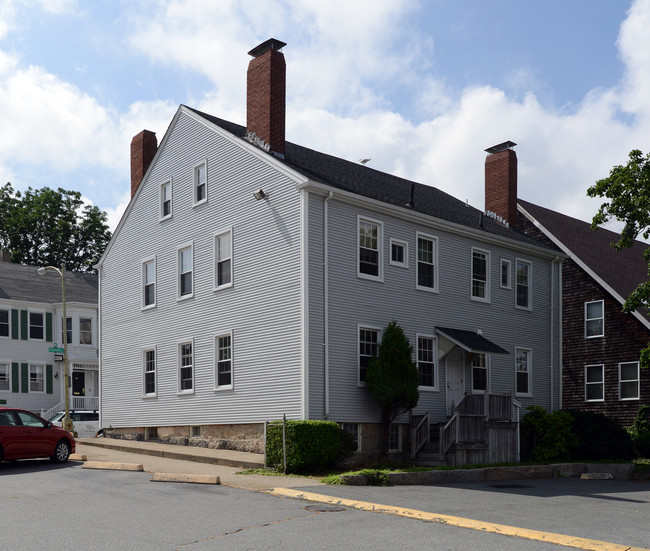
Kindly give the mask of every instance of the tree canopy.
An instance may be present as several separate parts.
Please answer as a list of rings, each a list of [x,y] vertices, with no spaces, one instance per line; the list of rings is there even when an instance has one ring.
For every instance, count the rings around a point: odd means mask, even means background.
[[[618,165],[612,168],[608,177],[598,181],[586,191],[589,197],[602,197],[608,199],[600,207],[592,222],[592,228],[595,229],[612,219],[622,221],[624,225],[618,242],[612,245],[618,250],[632,246],[639,235],[646,239],[650,237],[650,153],[645,155],[639,150],[632,150],[629,154],[629,162],[624,166]],[[640,282],[621,308],[625,313],[630,313],[640,308],[650,310],[650,281]],[[641,351],[640,363],[642,367],[650,367],[650,345]],[[645,249],[644,258],[649,264],[649,276],[650,274],[650,249]]]
[[[11,184],[7,183],[0,190],[0,248],[11,252],[11,262],[43,266],[48,265],[59,266],[64,263],[66,270],[74,271],[92,271],[112,236],[107,223],[107,215],[97,207],[84,203],[79,192],[61,189],[53,190],[47,187],[37,190],[30,188],[23,192],[14,190]]]

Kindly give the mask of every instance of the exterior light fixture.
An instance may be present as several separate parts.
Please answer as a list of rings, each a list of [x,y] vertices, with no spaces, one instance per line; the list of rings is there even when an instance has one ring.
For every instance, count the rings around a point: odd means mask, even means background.
[[[267,197],[266,193],[265,193],[261,188],[254,192],[254,196],[256,200],[261,200]]]

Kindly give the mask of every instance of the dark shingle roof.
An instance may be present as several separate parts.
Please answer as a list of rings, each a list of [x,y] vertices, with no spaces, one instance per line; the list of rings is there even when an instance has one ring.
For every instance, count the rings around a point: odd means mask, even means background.
[[[56,272],[49,270],[42,276],[37,274],[38,267],[5,262],[0,262],[0,299],[22,300],[32,302],[61,303],[61,278]],[[73,272],[65,271],[66,291],[66,302],[76,302],[92,304],[98,304],[98,278],[96,274]]]
[[[404,207],[412,200],[411,210],[464,226],[484,231],[495,236],[510,238],[523,243],[544,247],[542,243],[483,215],[481,211],[434,187],[414,182],[373,169],[366,166],[326,154],[289,142],[285,142],[284,159],[278,158],[278,160],[311,180],[346,191],[384,202],[392,205]],[[243,139],[246,134],[246,128],[185,106],[191,111],[236,136]]]
[[[450,339],[460,345],[465,349],[471,352],[480,352],[492,354],[509,354],[506,350],[494,343],[475,331],[471,331],[452,328],[436,327],[436,332]]]
[[[642,282],[648,279],[648,264],[643,258],[643,251],[650,246],[637,240],[632,247],[617,251],[610,245],[619,240],[619,234],[602,228],[594,231],[588,223],[533,204],[519,199],[518,203],[565,247],[572,255],[583,263],[616,292],[625,299]]]

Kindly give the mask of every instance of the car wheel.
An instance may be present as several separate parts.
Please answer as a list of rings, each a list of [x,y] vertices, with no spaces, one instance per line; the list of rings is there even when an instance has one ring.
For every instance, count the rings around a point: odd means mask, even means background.
[[[4,448],[0,447],[0,464],[4,459],[4,454],[3,449]]]
[[[60,440],[55,447],[54,454],[49,458],[55,463],[62,463],[68,460],[70,453],[70,444],[65,440]]]

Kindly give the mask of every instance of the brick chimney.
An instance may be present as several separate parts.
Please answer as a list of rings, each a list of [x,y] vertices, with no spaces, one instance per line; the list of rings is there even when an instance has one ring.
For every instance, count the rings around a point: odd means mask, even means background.
[[[286,66],[284,56],[280,51],[286,44],[276,39],[271,38],[247,53],[253,57],[249,64],[247,75],[247,130],[249,140],[279,155],[284,155],[285,131],[285,104],[286,82]]]
[[[146,172],[154,157],[157,150],[157,140],[154,132],[146,130],[144,130],[132,138],[131,147],[131,197],[133,197]]]
[[[485,210],[487,214],[513,227],[516,225],[517,215],[517,156],[512,147],[516,146],[515,142],[507,141],[484,150],[488,153],[485,162]]]

